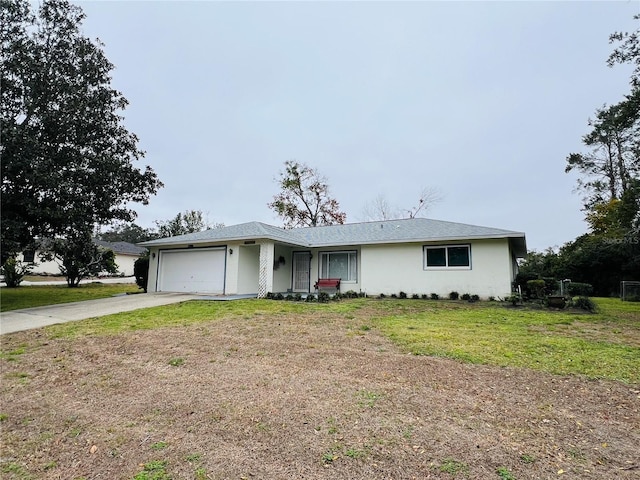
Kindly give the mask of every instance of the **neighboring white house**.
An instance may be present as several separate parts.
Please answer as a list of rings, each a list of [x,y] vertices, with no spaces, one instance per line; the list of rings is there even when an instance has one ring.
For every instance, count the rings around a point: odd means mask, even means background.
[[[145,253],[147,249],[128,242],[110,242],[98,240],[93,241],[98,246],[113,250],[115,255],[115,261],[118,268],[118,274],[124,276],[134,276],[133,265],[135,260]],[[32,273],[37,274],[59,275],[60,271],[59,264],[55,261],[42,261],[40,258],[40,250],[34,251],[24,251],[19,259],[26,263],[33,263]]]
[[[257,222],[253,222],[140,243],[150,250],[148,292],[187,292],[217,294],[255,294],[261,298],[269,292],[313,292],[315,281],[324,278],[341,278],[341,291],[352,290],[370,295],[391,294],[403,291],[409,295],[437,293],[443,297],[454,291],[487,297],[508,295],[511,291],[511,283],[517,272],[516,259],[526,256],[526,241],[524,233],[493,228],[420,218],[339,225],[286,229]]]

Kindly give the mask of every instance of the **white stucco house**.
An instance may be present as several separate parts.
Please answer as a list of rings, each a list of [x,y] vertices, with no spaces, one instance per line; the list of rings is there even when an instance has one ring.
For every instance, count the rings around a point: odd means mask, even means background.
[[[94,243],[100,247],[113,250],[115,255],[115,262],[117,266],[119,275],[126,276],[133,276],[134,272],[133,268],[134,263],[140,256],[146,252],[146,248],[127,242],[111,242],[94,239]],[[32,264],[32,273],[44,275],[60,275],[60,267],[57,261],[53,260],[47,261],[43,261],[40,256],[40,250],[23,251],[18,257],[22,262]]]
[[[435,293],[444,296],[453,291],[478,295],[482,297],[509,295],[517,269],[516,259],[526,256],[526,235],[520,232],[428,219],[408,219],[289,229],[285,229],[257,222],[252,222],[140,243],[150,251],[148,292],[186,292],[216,294],[255,294],[261,298],[269,292],[313,292],[316,280],[326,278],[341,278],[341,291],[351,290],[369,295],[392,294],[402,291],[410,295]]]

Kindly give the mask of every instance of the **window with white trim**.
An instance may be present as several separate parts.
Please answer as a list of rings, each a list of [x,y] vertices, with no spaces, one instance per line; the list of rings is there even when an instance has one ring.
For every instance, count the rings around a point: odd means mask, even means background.
[[[470,245],[446,245],[444,246],[424,246],[424,269],[471,269],[470,254]]]
[[[330,252],[320,252],[320,278],[340,278],[342,282],[357,282],[357,251],[332,251]]]

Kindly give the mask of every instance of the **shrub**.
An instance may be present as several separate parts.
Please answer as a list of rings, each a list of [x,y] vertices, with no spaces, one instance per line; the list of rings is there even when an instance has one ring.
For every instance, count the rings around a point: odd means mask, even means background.
[[[574,308],[578,308],[593,313],[597,310],[596,304],[592,300],[586,296],[579,296],[577,299],[573,299],[572,303]]]
[[[431,300],[439,300],[440,298],[438,294],[436,293],[431,293],[430,296]]]
[[[294,300],[294,296],[291,294],[287,294],[284,299],[287,301],[292,301]]]
[[[488,301],[492,302],[496,301],[496,298],[493,296],[489,296],[488,299]]]
[[[328,303],[331,297],[330,296],[327,292],[322,291],[318,293],[317,301],[320,303]]]
[[[33,266],[29,264],[25,264],[14,257],[10,257],[5,262],[0,269],[0,271],[4,276],[4,281],[8,288],[15,288],[19,287],[25,275],[30,274]]]
[[[403,291],[400,291],[398,297],[401,299],[405,299],[407,298],[407,294]]]
[[[474,294],[470,296],[469,302],[476,302],[480,300],[480,299],[479,295],[475,294]]]
[[[426,294],[422,294],[421,297],[424,300],[426,300],[430,297]]]
[[[138,287],[143,289],[146,294],[147,290],[148,282],[149,260],[148,252],[146,255],[142,256],[135,260],[134,265],[134,275],[136,283]]]
[[[394,293],[390,295],[390,297],[396,299],[398,298],[397,294]]]
[[[348,290],[342,295],[346,298],[356,298],[358,297],[358,293],[353,290]]]
[[[412,299],[418,299],[421,297],[417,294],[413,294],[412,297]]]
[[[274,296],[272,292],[267,292],[266,295],[266,299],[273,299],[273,295]]]
[[[383,293],[382,292],[379,296],[380,299],[382,299],[386,298],[386,295]]]
[[[505,300],[505,301],[510,303],[515,306],[516,305],[519,303],[521,303],[522,299],[520,295],[518,293],[514,293],[511,295],[506,297]]]
[[[546,290],[546,285],[545,280],[541,279],[531,280],[527,281],[527,286],[529,294],[532,298],[543,299],[546,295],[545,296]]]
[[[462,299],[460,300],[469,301],[471,299],[471,295],[467,293],[463,294],[460,298]]]
[[[273,300],[283,300],[284,298],[283,294],[281,293],[277,293],[273,295]]]
[[[294,296],[294,301],[301,301],[302,299],[302,295],[299,293],[295,293]]]
[[[316,296],[314,294],[310,294],[306,297],[305,301],[309,303],[317,302],[316,301]]]
[[[572,282],[567,284],[567,291],[569,295],[574,296],[588,297],[593,291],[593,287],[591,284],[587,283]]]
[[[459,298],[459,293],[455,291],[453,291],[449,293],[449,299],[452,300],[458,300]]]

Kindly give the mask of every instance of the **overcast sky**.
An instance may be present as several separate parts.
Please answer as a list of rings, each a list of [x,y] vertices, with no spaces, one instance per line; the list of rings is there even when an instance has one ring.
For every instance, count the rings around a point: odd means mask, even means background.
[[[138,224],[147,227],[191,208],[207,213],[210,221],[230,225],[254,220],[282,226],[267,204],[278,191],[275,180],[285,160],[297,160],[318,168],[325,177],[349,222],[361,221],[365,205],[381,194],[397,207],[412,207],[423,187],[439,188],[444,198],[429,210],[427,217],[526,232],[529,250],[558,246],[586,232],[580,194],[575,192],[576,175],[563,173],[567,154],[582,150],[581,138],[588,130],[588,120],[599,106],[619,102],[629,89],[630,66],[607,67],[609,33],[637,29],[633,15],[639,12],[639,2],[276,2],[78,2],[87,15],[82,31],[91,38],[101,38],[107,58],[115,65],[113,84],[129,101],[124,124],[140,138],[140,147],[147,152],[144,162],[152,166],[166,186],[145,206],[138,206]]]

